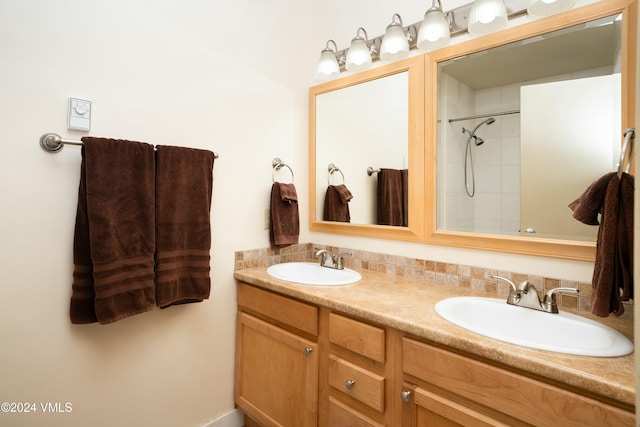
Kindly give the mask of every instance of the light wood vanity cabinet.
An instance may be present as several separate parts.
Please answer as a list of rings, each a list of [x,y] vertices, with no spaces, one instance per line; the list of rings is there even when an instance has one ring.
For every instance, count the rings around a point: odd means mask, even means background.
[[[316,426],[318,402],[318,372],[319,350],[317,341],[318,331],[318,313],[316,307],[241,283],[238,283],[238,308],[236,341],[235,402],[250,419],[246,420],[246,425],[273,426]]]
[[[404,401],[402,426],[439,427],[464,425],[493,426],[584,426],[634,426],[635,418],[633,413],[529,377],[408,338],[402,338],[402,369],[404,379],[402,397]]]
[[[635,418],[633,407],[565,388],[506,367],[429,343],[421,338],[413,338],[396,329],[375,324],[240,282],[238,286],[238,307],[235,384],[235,402],[247,416],[245,426],[395,427],[510,426],[634,426]]]
[[[321,308],[321,326],[325,326],[328,333],[327,343],[328,353],[326,359],[321,362],[321,373],[326,362],[327,388],[321,388],[321,407],[328,403],[327,418],[323,416],[324,410],[320,411],[320,425],[339,426],[377,427],[391,424],[392,413],[388,401],[392,399],[391,390],[393,378],[393,358],[387,357],[387,341],[389,337],[385,329]]]

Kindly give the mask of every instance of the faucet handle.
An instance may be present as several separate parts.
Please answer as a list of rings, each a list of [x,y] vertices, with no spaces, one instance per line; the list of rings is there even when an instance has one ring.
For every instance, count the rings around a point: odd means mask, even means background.
[[[556,300],[556,296],[558,293],[571,294],[575,295],[579,294],[579,290],[575,288],[563,287],[555,288],[550,290],[545,294],[544,299],[542,304],[544,311],[551,313],[559,313],[557,306]]]
[[[344,269],[343,261],[343,257],[346,256],[351,256],[352,254],[348,252],[341,252],[343,253],[339,253],[336,258],[336,268],[342,270],[340,269]]]
[[[495,275],[490,276],[499,281],[505,282],[510,285],[510,290],[509,294],[507,298],[507,304],[517,305],[520,299],[520,295],[521,293],[516,286],[514,282],[507,278],[501,276]]]
[[[500,276],[496,275],[492,275],[491,277],[499,281],[502,281],[510,285],[511,288],[513,292],[517,291],[516,285],[510,279]]]

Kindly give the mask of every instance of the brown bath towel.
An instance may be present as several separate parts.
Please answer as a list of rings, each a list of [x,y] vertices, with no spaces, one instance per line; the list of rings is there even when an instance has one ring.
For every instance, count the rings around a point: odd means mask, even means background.
[[[198,302],[208,298],[210,294],[210,253],[211,241],[210,212],[212,193],[212,174],[214,162],[214,153],[206,150],[167,146],[158,146],[156,156],[156,294],[156,303],[158,307],[165,308],[171,305]]]
[[[272,185],[270,201],[270,240],[271,246],[275,248],[287,246],[298,243],[299,233],[299,215],[297,193],[293,183],[289,184],[276,182]]]
[[[383,169],[378,172],[377,201],[377,223],[381,225],[408,226],[408,170]]]
[[[327,221],[350,222],[350,212],[348,203],[353,197],[352,193],[347,188],[344,184],[335,186],[331,185],[328,186],[325,197],[323,213],[323,220]]]
[[[624,172],[619,180],[616,173],[609,173],[597,180],[576,200],[568,206],[574,211],[573,217],[588,225],[600,225],[596,247],[596,256],[592,283],[591,312],[596,315],[605,317],[612,313],[618,316],[623,314],[625,308],[621,302],[633,299],[633,225],[634,189],[634,178]]]
[[[82,151],[82,161],[74,241],[74,269],[70,313],[72,324],[96,323],[107,324],[133,315],[151,310],[154,305],[154,261],[153,256],[155,248],[154,225],[154,147],[148,144],[129,141],[84,137]]]

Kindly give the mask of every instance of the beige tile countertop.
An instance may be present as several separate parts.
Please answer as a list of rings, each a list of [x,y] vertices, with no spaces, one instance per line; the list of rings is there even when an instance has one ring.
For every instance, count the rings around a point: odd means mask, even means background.
[[[365,270],[358,270],[363,280],[351,285],[326,287],[301,285],[278,280],[268,275],[264,267],[236,270],[234,276],[237,280],[321,306],[386,326],[471,354],[573,387],[630,405],[635,405],[634,366],[633,354],[621,357],[608,358],[577,356],[532,349],[487,338],[454,325],[441,318],[434,310],[435,303],[445,298],[464,295],[493,296],[451,286],[427,283],[403,277]],[[633,340],[633,321],[614,318],[598,318],[579,313],[605,324],[619,331]]]

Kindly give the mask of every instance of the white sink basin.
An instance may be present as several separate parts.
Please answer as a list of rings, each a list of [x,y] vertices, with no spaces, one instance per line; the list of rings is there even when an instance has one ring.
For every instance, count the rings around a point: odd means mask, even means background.
[[[617,331],[602,324],[580,316],[564,312],[553,314],[507,304],[505,300],[492,298],[470,297],[455,297],[439,301],[435,306],[436,312],[446,320],[470,331],[495,339],[532,348],[577,355],[604,357],[614,357],[626,355],[633,351],[633,343]]]
[[[361,280],[361,275],[357,272],[351,269],[345,268],[341,270],[325,267],[321,267],[319,263],[301,262],[291,262],[272,265],[267,268],[267,273],[274,278],[285,281],[300,284],[319,286],[335,286],[351,284]]]

